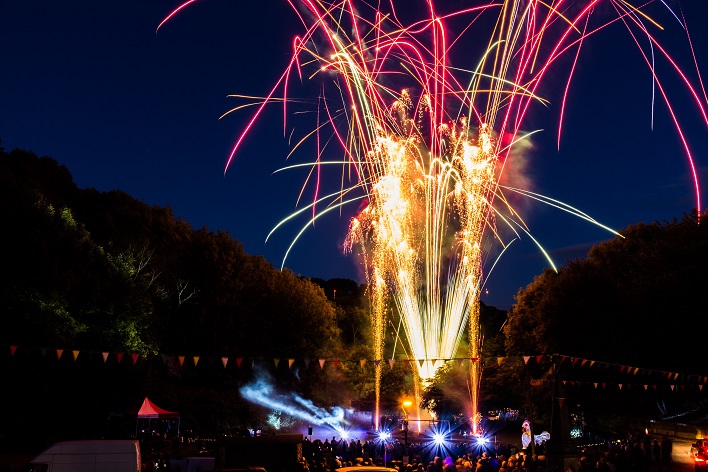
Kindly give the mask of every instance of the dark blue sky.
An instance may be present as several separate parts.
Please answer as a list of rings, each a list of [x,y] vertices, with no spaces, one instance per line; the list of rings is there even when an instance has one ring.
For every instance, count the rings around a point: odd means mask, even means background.
[[[258,124],[226,174],[223,167],[238,133],[249,116],[248,111],[219,120],[219,116],[238,103],[227,94],[265,95],[289,60],[291,37],[298,30],[295,16],[284,0],[203,0],[192,5],[155,34],[158,23],[181,2],[133,0],[116,2],[31,0],[0,0],[0,138],[5,149],[21,148],[52,157],[67,166],[79,186],[103,190],[120,189],[149,204],[167,206],[193,226],[229,231],[252,254],[261,254],[278,267],[300,224],[285,227],[264,243],[269,230],[294,210],[303,177],[296,172],[271,174],[284,165],[288,147],[282,132],[280,110],[275,108]],[[679,218],[695,206],[695,196],[686,159],[664,105],[658,97],[653,132],[651,128],[652,79],[631,40],[620,26],[587,43],[573,83],[560,152],[554,147],[557,107],[530,115],[529,128],[544,128],[523,162],[514,163],[533,190],[569,203],[616,230],[637,222]],[[352,207],[346,215],[324,218],[298,241],[285,266],[308,277],[361,279],[353,257],[340,255]],[[568,258],[583,257],[591,245],[611,237],[608,233],[578,219],[528,201],[516,202],[535,236],[560,265]],[[528,237],[514,243],[491,274],[482,301],[507,309],[513,302],[513,295],[548,265]],[[707,180],[708,130],[686,94],[673,81],[669,87],[703,181]],[[682,3],[704,78],[708,78],[708,30],[705,26],[708,1],[686,0]],[[666,31],[658,37],[670,45],[680,63],[691,71],[688,45],[675,24],[664,16]]]

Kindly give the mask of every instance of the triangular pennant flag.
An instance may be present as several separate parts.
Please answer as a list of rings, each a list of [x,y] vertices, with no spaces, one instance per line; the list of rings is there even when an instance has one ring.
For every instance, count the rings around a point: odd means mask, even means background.
[[[374,362],[376,367],[379,367],[381,362],[381,360],[377,359]]]
[[[56,349],[57,357],[59,359],[60,359],[63,353],[63,349]]]
[[[595,381],[594,386],[597,390],[598,385],[597,381],[596,383]]]
[[[228,357],[221,357],[223,367],[226,368],[228,361],[229,360]]]
[[[622,390],[623,384],[618,384],[619,388],[619,390]]]
[[[395,360],[393,359],[389,359],[389,364],[391,369],[392,369],[395,363]]]
[[[499,367],[502,363],[503,359],[503,357],[497,357],[497,364]]]
[[[671,390],[673,391],[675,389],[675,385],[671,384],[673,385],[670,385]]]
[[[295,360],[294,358],[289,358],[288,361],[289,368],[292,368],[293,365]]]
[[[703,389],[703,385],[702,384],[697,387],[699,387],[699,391],[702,391]]]
[[[644,384],[644,390],[646,391],[648,389],[648,385],[646,384]]]
[[[15,352],[16,352],[17,346],[12,346],[11,344],[10,348],[11,356],[14,356]]]
[[[530,358],[530,356],[523,356],[524,361],[525,365],[526,363],[527,365]]]
[[[199,363],[200,357],[201,356],[193,356],[193,360],[195,367]]]
[[[48,350],[48,348],[40,348],[40,352],[41,352],[43,357],[45,357]]]
[[[310,363],[310,358],[304,358],[304,363],[306,368],[308,368]]]
[[[458,367],[461,367],[464,361],[464,358],[457,358],[456,360],[458,364]]]
[[[272,359],[274,360],[275,367],[277,370],[277,368],[279,364],[280,360],[281,359],[277,358]]]
[[[542,355],[537,355],[536,357],[536,361],[537,363],[541,363],[541,360],[542,362],[544,356]]]
[[[134,366],[136,364],[139,358],[139,353],[134,353],[131,355]]]
[[[239,369],[243,360],[243,357],[238,357],[236,358],[237,366],[238,368],[239,366]]]
[[[366,363],[366,359],[360,359],[360,368],[362,368],[363,369]]]
[[[339,359],[334,359],[333,362],[335,368],[337,367],[339,363]]]
[[[116,353],[116,357],[119,364],[120,363],[122,359],[124,354],[122,353]]]
[[[79,350],[73,350],[72,352],[74,361],[76,361],[77,358],[80,352]]]
[[[409,359],[404,359],[404,368],[407,369],[409,368],[410,363]]]
[[[322,370],[323,367],[324,369],[325,362],[326,360],[324,358],[320,358],[319,360],[319,364]]]
[[[185,356],[178,356],[178,359],[180,366],[184,366],[183,365],[185,359]]]
[[[109,353],[104,351],[103,353],[102,351],[102,357],[104,361],[104,363],[106,362],[109,355]]]

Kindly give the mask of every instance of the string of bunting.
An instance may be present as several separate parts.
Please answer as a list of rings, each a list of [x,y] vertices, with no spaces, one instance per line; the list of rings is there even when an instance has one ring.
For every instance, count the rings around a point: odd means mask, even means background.
[[[291,368],[297,364],[308,368],[313,362],[323,370],[328,363],[336,368],[344,363],[357,364],[363,369],[367,363],[372,363],[377,367],[384,363],[392,369],[398,363],[402,363],[404,368],[409,368],[411,363],[416,362],[422,367],[426,359],[390,358],[392,359],[366,359],[312,358],[278,358],[243,356],[206,356],[196,355],[192,356],[159,354],[153,355],[104,351],[91,351],[11,345],[5,345],[9,350],[10,355],[13,359],[18,351],[31,352],[39,351],[44,358],[50,353],[58,360],[70,355],[74,362],[81,356],[94,357],[100,354],[104,364],[113,359],[119,364],[126,362],[136,365],[141,358],[158,357],[166,362],[170,359],[179,363],[181,367],[192,366],[196,367],[203,359],[210,363],[220,361],[224,369],[232,360],[238,368],[246,366],[254,367],[256,363],[271,363],[276,369],[284,362]],[[524,364],[535,363],[541,365],[553,363],[558,366],[567,365],[573,368],[592,369],[615,372],[632,376],[651,375],[660,377],[664,382],[659,384],[590,382],[564,380],[563,384],[571,386],[591,385],[595,388],[606,388],[610,385],[617,385],[619,389],[628,388],[656,389],[660,387],[681,388],[695,385],[701,389],[708,381],[708,376],[688,374],[650,369],[562,355],[537,355],[535,356],[466,357],[427,359],[435,369],[445,362],[456,362],[459,366],[466,362],[481,362],[483,366],[500,365],[506,362],[517,362],[522,359]],[[544,379],[531,380],[533,386],[543,384]]]

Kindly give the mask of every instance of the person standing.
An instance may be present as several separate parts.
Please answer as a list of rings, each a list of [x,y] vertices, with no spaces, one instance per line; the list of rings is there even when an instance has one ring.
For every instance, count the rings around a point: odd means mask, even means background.
[[[665,468],[670,469],[672,465],[672,441],[667,436],[663,436],[661,444],[661,463],[662,467],[667,467]]]

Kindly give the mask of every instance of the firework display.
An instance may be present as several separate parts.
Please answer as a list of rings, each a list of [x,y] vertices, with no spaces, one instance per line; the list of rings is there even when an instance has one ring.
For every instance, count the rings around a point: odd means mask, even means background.
[[[533,236],[507,197],[513,193],[540,200],[599,225],[584,213],[531,192],[502,184],[504,171],[537,130],[528,129],[528,115],[552,108],[562,125],[564,105],[584,43],[612,28],[622,27],[634,40],[657,90],[670,113],[695,179],[696,208],[701,206],[693,158],[655,63],[662,59],[669,73],[685,86],[704,120],[706,99],[695,62],[694,81],[675,62],[659,40],[663,21],[683,23],[680,12],[670,10],[665,2],[651,0],[635,4],[622,0],[496,0],[472,2],[381,2],[293,0],[288,1],[303,25],[302,34],[294,39],[292,60],[268,96],[250,103],[257,111],[239,136],[229,159],[229,164],[266,105],[282,104],[287,127],[293,85],[318,80],[320,89],[314,112],[315,124],[297,145],[316,157],[310,162],[289,167],[310,167],[303,189],[313,189],[314,198],[298,214],[309,214],[308,226],[324,214],[348,204],[360,205],[349,226],[348,247],[361,254],[369,286],[377,359],[383,359],[384,329],[390,313],[403,325],[407,353],[421,382],[432,378],[442,361],[456,356],[467,331],[469,358],[480,358],[479,303],[486,265],[519,235]],[[475,416],[480,366],[472,361],[470,373],[471,416]],[[338,188],[325,192],[325,168],[337,168]],[[464,6],[452,11],[446,3]]]

